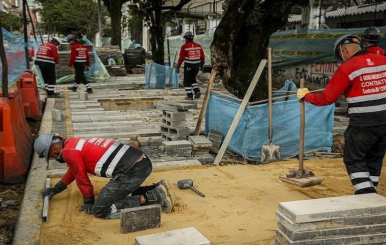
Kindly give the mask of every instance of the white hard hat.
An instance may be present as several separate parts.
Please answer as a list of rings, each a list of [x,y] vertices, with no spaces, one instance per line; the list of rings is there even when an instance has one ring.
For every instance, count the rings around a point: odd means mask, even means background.
[[[51,145],[60,141],[60,139],[53,139],[54,135],[54,134],[50,133],[52,134],[43,134],[38,137],[35,141],[34,144],[34,148],[35,152],[39,155],[40,158],[44,158],[48,161],[49,156],[48,156]]]
[[[53,38],[52,36],[52,41],[55,41],[59,43],[60,46],[62,43],[62,41],[60,37],[56,36],[54,36]]]

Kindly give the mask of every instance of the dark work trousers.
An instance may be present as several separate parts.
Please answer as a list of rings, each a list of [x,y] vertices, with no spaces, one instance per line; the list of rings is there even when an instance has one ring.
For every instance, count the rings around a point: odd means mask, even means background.
[[[77,86],[78,88],[80,83],[83,83],[88,90],[90,87],[90,85],[86,78],[85,73],[84,75],[85,69],[85,64],[78,64],[75,62],[73,66],[74,66],[75,72],[75,82],[73,86],[77,88]]]
[[[188,98],[193,98],[193,90],[194,92],[195,93],[200,92],[196,78],[199,71],[199,67],[185,65],[184,68],[184,85],[186,93]]]
[[[45,88],[48,95],[50,95],[54,94],[55,84],[56,86],[56,81],[55,66],[46,66],[42,65],[44,66],[39,66],[45,84]]]
[[[101,191],[94,205],[95,216],[100,218],[104,218],[111,213],[111,205],[115,205],[118,210],[134,207],[139,207],[141,204],[141,196],[145,193],[139,193],[140,186],[146,179],[152,171],[152,164],[149,158],[147,157],[142,160],[138,162],[125,174],[118,174],[113,177],[106,185]]]
[[[378,184],[381,173],[383,160],[386,148],[386,125],[382,125],[378,126],[349,126],[346,130],[344,135],[345,137],[345,143],[343,160],[346,166],[347,171],[349,175],[356,194],[376,193],[376,188]]]

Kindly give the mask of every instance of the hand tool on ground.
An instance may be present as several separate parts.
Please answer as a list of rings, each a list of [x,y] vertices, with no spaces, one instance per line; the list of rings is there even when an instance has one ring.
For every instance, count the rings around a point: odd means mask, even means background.
[[[216,76],[217,72],[215,69],[212,69],[212,70],[204,97],[199,116],[197,120],[196,126],[195,128],[194,135],[199,135],[201,130],[201,126],[202,122],[205,112],[208,102],[211,91],[213,87],[214,80]]]
[[[286,176],[280,176],[279,179],[285,182],[296,185],[300,187],[308,187],[318,185],[323,181],[323,178],[314,175],[313,171],[304,169],[303,163],[304,151],[304,145],[305,123],[305,104],[304,100],[300,100],[300,125],[299,148],[299,169],[290,171]],[[304,88],[304,77],[300,81],[300,88]]]
[[[268,116],[269,126],[268,124],[269,145],[263,145],[261,151],[261,162],[263,163],[267,163],[281,160],[280,155],[280,146],[275,145],[272,143],[273,133],[272,111],[272,63],[271,48],[268,48]]]
[[[191,189],[199,195],[203,197],[205,197],[205,195],[193,187],[193,181],[190,179],[186,179],[182,180],[179,180],[177,183],[179,189],[186,189],[190,188]]]
[[[44,198],[43,207],[42,220],[43,222],[47,222],[48,215],[49,201],[49,196],[45,196]],[[49,188],[50,186],[50,179],[51,178],[47,177],[46,182],[46,188]]]
[[[262,59],[256,72],[243,99],[243,100],[236,114],[228,131],[219,151],[217,155],[213,164],[215,165],[219,165],[222,158],[234,133],[239,122],[245,109],[252,94],[262,73],[263,70],[267,62],[267,60],[266,59]]]

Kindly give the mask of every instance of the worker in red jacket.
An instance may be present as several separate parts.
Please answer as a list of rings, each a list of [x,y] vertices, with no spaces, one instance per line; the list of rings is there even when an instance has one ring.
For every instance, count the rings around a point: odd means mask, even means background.
[[[181,65],[184,61],[184,85],[187,96],[186,99],[189,100],[193,100],[193,96],[196,99],[200,98],[201,95],[196,78],[200,68],[203,69],[203,65],[205,64],[205,55],[201,45],[193,41],[194,37],[193,33],[191,31],[187,31],[184,36],[185,40],[185,44],[181,46],[179,60],[178,59],[177,72],[178,72]],[[194,91],[194,96],[192,95]]]
[[[36,139],[34,145],[34,150],[39,156],[47,160],[52,158],[62,163],[67,163],[68,169],[59,182],[52,188],[47,188],[43,190],[42,195],[51,197],[63,191],[75,180],[78,187],[83,197],[84,203],[78,211],[83,211],[87,214],[95,214],[96,217],[103,218],[120,218],[120,210],[127,208],[136,207],[146,204],[160,204],[163,212],[171,212],[172,208],[172,201],[168,192],[167,182],[163,180],[150,186],[139,187],[152,172],[152,164],[150,160],[141,150],[115,141],[99,138],[89,138],[77,137],[65,139],[63,135],[53,134],[43,134]],[[94,188],[87,174],[94,175],[111,179],[101,191],[95,202],[94,196]]]
[[[313,104],[317,106],[322,106],[331,104],[337,101],[340,96],[343,92],[348,103],[349,125],[344,134],[345,142],[343,160],[350,178],[356,194],[376,193],[376,191],[381,173],[383,160],[385,155],[386,143],[386,57],[370,53],[366,50],[361,50],[361,41],[360,37],[353,35],[344,35],[335,41],[334,50],[334,54],[337,61],[342,63],[334,74],[323,93],[316,94],[310,93],[307,88],[300,88],[297,92],[297,98]]]
[[[57,46],[61,45],[61,39],[58,37],[52,37],[52,39],[48,42],[41,44],[38,49],[35,60],[35,65],[39,66],[45,85],[45,89],[48,97],[56,97],[60,94],[54,92],[56,83],[56,74],[55,67],[59,62],[59,56]]]
[[[371,53],[380,55],[384,56],[385,54],[383,49],[382,48],[378,46],[378,44],[380,41],[381,37],[379,29],[376,27],[372,26],[372,27],[366,29],[363,36],[362,36],[364,47],[365,45],[366,50],[367,50]]]
[[[90,59],[89,57],[87,48],[83,45],[79,43],[78,42],[76,36],[72,34],[71,34],[67,36],[67,40],[70,44],[71,46],[71,50],[70,59],[68,64],[69,70],[71,66],[73,66],[75,71],[75,81],[73,85],[67,88],[71,90],[74,92],[76,92],[78,88],[80,83],[84,84],[88,93],[93,93],[93,88],[92,90],[91,86],[87,80],[85,74],[84,75],[85,70],[88,70],[90,65]]]

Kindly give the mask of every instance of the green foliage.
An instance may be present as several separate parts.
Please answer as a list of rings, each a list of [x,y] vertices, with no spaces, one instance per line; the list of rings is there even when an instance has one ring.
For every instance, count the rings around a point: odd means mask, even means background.
[[[22,26],[22,20],[20,16],[15,14],[3,13],[1,13],[2,23],[2,27],[9,31],[11,31],[11,29],[14,31],[20,31],[20,29]],[[11,27],[12,25],[12,29]]]
[[[43,19],[42,27],[49,32],[56,33],[61,33],[66,35],[72,33],[76,35],[82,34],[84,35],[91,36],[98,32],[98,16],[97,3],[92,0],[59,0],[61,1],[53,0],[34,0],[37,2],[41,3],[42,8],[36,11],[42,15]],[[103,13],[106,13],[105,8]]]

